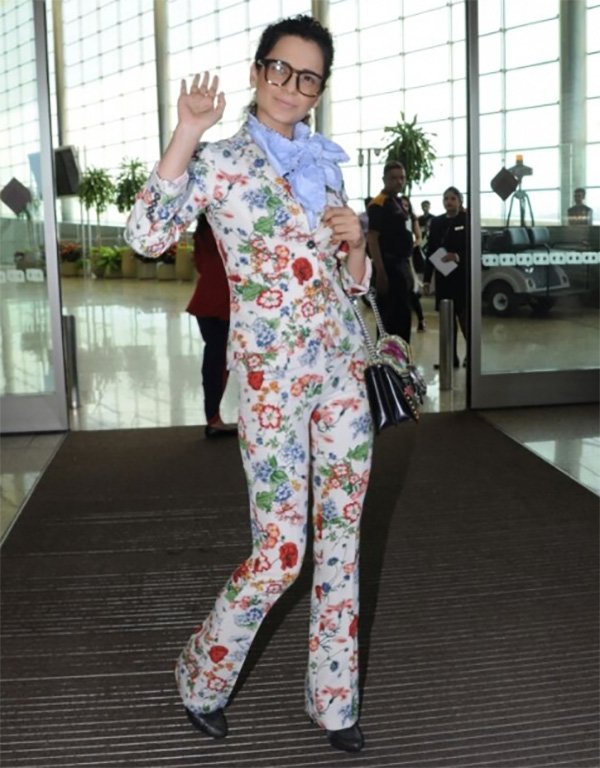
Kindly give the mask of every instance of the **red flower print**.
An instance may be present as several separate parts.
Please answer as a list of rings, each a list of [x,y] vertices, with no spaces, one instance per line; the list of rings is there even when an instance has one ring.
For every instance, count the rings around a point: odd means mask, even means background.
[[[208,655],[215,664],[219,663],[229,652],[227,647],[217,645],[212,647],[211,648]]]
[[[263,290],[258,296],[257,301],[258,305],[267,309],[274,309],[281,306],[283,299],[283,294],[281,290],[275,289]]]
[[[208,679],[207,684],[208,689],[216,691],[223,691],[227,687],[227,683],[224,679],[217,676],[211,674]]]
[[[287,258],[289,256],[290,252],[288,247],[284,245],[280,244],[276,246],[275,246],[274,250],[276,255],[279,257]]]
[[[272,428],[276,429],[280,427],[282,418],[281,417],[281,411],[279,407],[271,405],[265,405],[260,408],[259,421],[262,428]]]
[[[320,585],[316,585],[315,588],[315,592],[317,600],[321,600],[323,592],[322,588]]]
[[[295,259],[292,265],[292,269],[295,277],[302,284],[311,278],[313,274],[313,270],[309,261],[305,258],[301,258]]]
[[[257,391],[261,389],[264,379],[264,375],[263,371],[250,371],[247,376],[248,383],[251,388]]]
[[[347,241],[342,241],[339,246],[338,250],[345,254],[348,254],[350,249]]]
[[[283,569],[292,568],[297,564],[298,556],[298,552],[296,544],[292,542],[289,542],[282,545],[279,549],[279,554],[282,566]]]
[[[352,638],[356,637],[358,629],[358,616],[354,616],[350,625],[349,630],[349,634]]]
[[[253,572],[255,573],[268,571],[271,567],[272,564],[269,560],[264,554],[260,554],[254,561]]]
[[[316,305],[311,301],[307,300],[302,303],[301,308],[302,315],[306,318],[313,317],[316,313]]]
[[[361,511],[361,505],[357,502],[350,502],[344,506],[343,513],[344,518],[349,522],[352,523],[356,522],[359,519]]]
[[[241,282],[242,279],[240,275],[236,274],[230,274],[228,280],[229,278],[229,281],[237,283]]]
[[[235,582],[248,576],[250,572],[249,567],[247,562],[244,562],[235,570],[232,576],[232,581]]]
[[[314,636],[310,639],[309,644],[309,650],[312,652],[316,651],[319,646],[320,642],[318,636]]]

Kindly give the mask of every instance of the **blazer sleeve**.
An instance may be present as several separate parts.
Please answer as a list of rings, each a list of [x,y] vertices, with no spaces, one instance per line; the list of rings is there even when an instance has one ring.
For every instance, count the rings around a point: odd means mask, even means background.
[[[213,167],[208,153],[197,151],[192,158],[187,170],[176,180],[165,180],[159,176],[156,165],[146,183],[137,195],[133,208],[129,215],[124,234],[124,239],[136,252],[148,257],[157,258],[170,246],[180,238],[182,234],[196,218],[199,212],[207,207],[210,201],[209,191],[212,187]]]

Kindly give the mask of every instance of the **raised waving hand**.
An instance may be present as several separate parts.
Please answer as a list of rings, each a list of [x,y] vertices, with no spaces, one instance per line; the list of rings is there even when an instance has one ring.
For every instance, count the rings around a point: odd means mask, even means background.
[[[182,79],[177,105],[178,122],[170,142],[158,165],[158,172],[162,179],[175,180],[184,172],[194,151],[204,132],[220,120],[225,108],[225,97],[223,92],[218,92],[219,78],[215,74],[210,81],[210,74],[206,72],[201,76],[197,73],[193,78],[188,92],[186,81]]]
[[[188,92],[186,81],[182,79],[177,105],[178,120],[180,125],[198,130],[200,136],[209,128],[221,119],[225,108],[225,97],[223,92],[218,92],[219,80],[217,75],[213,76],[211,82],[209,72],[205,72],[201,77],[199,73],[194,76]]]

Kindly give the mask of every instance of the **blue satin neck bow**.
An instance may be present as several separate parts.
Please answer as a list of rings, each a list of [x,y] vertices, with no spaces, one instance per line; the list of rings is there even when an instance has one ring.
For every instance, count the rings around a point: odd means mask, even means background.
[[[349,157],[339,145],[325,138],[319,133],[311,134],[309,127],[302,122],[295,124],[293,136],[291,140],[264,125],[249,113],[247,120],[248,130],[255,143],[264,151],[270,163],[279,175],[286,178],[290,185],[295,198],[305,210],[311,229],[316,227],[317,220],[326,206],[326,186],[339,193],[343,185],[343,179],[338,163],[348,161]]]

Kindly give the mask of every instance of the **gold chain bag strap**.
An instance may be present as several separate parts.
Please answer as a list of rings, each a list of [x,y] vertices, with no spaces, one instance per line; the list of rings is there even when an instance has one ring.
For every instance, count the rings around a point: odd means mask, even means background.
[[[365,379],[371,412],[376,433],[389,426],[399,424],[410,419],[419,421],[419,408],[426,394],[426,385],[421,374],[412,362],[410,346],[401,338],[386,332],[375,298],[375,291],[372,289],[365,295],[373,311],[380,338],[374,340],[357,305],[357,297],[352,298],[353,309],[362,332],[369,355],[369,359],[365,370]]]

